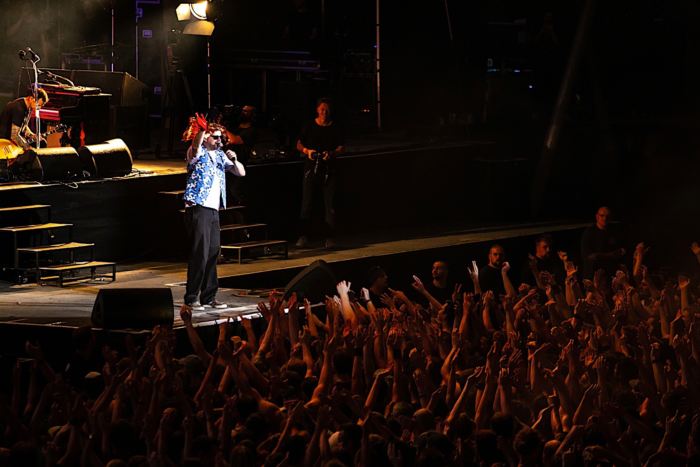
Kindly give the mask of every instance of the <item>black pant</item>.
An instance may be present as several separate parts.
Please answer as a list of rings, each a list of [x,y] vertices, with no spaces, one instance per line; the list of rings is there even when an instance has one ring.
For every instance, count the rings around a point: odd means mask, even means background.
[[[334,193],[335,195],[335,177],[334,173],[322,169],[318,174],[314,174],[313,167],[305,167],[304,174],[302,192],[302,201],[300,217],[301,229],[301,234],[306,236],[309,232],[313,207],[313,198],[316,187],[320,185],[323,197],[324,207],[325,230],[324,235],[331,238],[334,234],[335,224]]]
[[[184,302],[191,305],[199,299],[203,305],[214,301],[218,288],[218,280],[216,267],[220,249],[220,235],[219,212],[213,209],[196,205],[185,209],[185,227],[190,247],[190,251],[187,274],[187,282]]]

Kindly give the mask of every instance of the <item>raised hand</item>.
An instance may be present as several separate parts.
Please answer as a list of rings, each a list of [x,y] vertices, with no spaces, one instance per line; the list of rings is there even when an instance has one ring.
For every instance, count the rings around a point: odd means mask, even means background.
[[[636,258],[640,258],[640,259],[648,252],[650,248],[645,246],[645,245],[642,241],[635,246],[634,256],[635,260]]]
[[[565,263],[568,262],[568,253],[564,251],[558,251],[557,254],[561,261]]]
[[[272,316],[270,311],[266,304],[264,302],[260,302],[257,304],[257,308],[262,317],[266,320],[265,321],[269,322]]]
[[[459,299],[462,295],[462,289],[463,287],[461,283],[457,283],[454,287],[451,297],[453,303],[455,303],[459,301]]]
[[[471,279],[474,283],[478,283],[479,277],[479,269],[477,263],[473,259],[472,264],[472,268],[469,268],[469,266],[467,266],[467,270],[469,275]]]
[[[486,306],[492,304],[495,300],[495,296],[493,290],[489,290],[484,293],[483,298],[483,302],[485,307]]]
[[[366,288],[362,288],[360,292],[362,299],[368,302],[370,301],[370,297],[369,290]]]
[[[191,305],[183,304],[180,309],[180,316],[182,320],[186,325],[191,323],[192,317],[192,309]]]
[[[413,283],[411,284],[414,289],[420,293],[424,292],[425,288],[423,283],[420,278],[416,275],[412,275],[413,281]]]
[[[338,294],[342,297],[343,295],[347,295],[349,290],[351,286],[351,282],[348,282],[343,280],[338,283],[336,287]]]
[[[501,272],[505,274],[506,274],[510,271],[511,267],[511,266],[507,261],[502,263]]]

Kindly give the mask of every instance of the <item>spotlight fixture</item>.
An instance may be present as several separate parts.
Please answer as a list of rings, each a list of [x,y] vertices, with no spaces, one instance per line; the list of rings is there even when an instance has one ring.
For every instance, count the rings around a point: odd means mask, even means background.
[[[183,34],[191,35],[210,36],[212,35],[215,27],[214,23],[208,20],[207,13],[209,2],[205,0],[197,3],[181,3],[176,9],[178,21],[187,22],[182,30]]]

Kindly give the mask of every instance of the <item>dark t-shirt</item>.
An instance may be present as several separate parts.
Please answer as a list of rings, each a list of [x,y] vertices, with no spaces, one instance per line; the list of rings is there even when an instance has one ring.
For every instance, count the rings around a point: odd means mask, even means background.
[[[0,115],[0,138],[11,139],[11,132],[13,124],[21,128],[28,111],[24,98],[19,98],[8,103]]]
[[[439,288],[434,285],[432,281],[431,281],[424,285],[427,292],[428,291],[439,303],[443,304],[447,301],[451,299],[451,296],[454,289],[454,285],[448,282],[447,286],[444,288]]]
[[[591,278],[597,269],[605,269],[610,274],[615,272],[614,269],[620,261],[614,260],[594,260],[588,259],[589,255],[597,253],[609,253],[620,248],[619,236],[609,227],[604,230],[599,229],[596,225],[591,225],[584,230],[581,240],[581,254],[583,265],[583,273],[585,278]]]
[[[339,146],[344,145],[344,135],[341,127],[335,122],[327,126],[320,126],[314,120],[302,130],[299,139],[304,147],[320,152],[329,151],[333,151]],[[333,171],[335,167],[335,156],[327,161],[320,160],[319,164],[330,171]],[[305,170],[315,166],[315,162],[305,157]]]
[[[488,265],[487,265],[479,270],[479,283],[483,294],[484,293],[492,289],[496,297],[505,293],[505,289],[501,272],[501,270]]]
[[[550,273],[555,277],[558,284],[563,284],[566,276],[562,261],[557,257],[551,255],[546,259],[536,258],[537,265],[537,269],[539,272],[546,271]],[[533,286],[537,283],[533,273],[529,265],[529,261],[527,261],[522,271],[520,281]]]

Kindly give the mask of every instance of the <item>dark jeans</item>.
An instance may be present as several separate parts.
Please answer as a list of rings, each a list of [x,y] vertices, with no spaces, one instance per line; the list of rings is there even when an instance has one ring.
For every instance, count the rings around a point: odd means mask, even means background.
[[[309,234],[313,207],[313,198],[318,186],[320,187],[323,197],[324,206],[325,236],[330,237],[334,236],[335,222],[334,198],[336,181],[335,175],[324,170],[315,175],[312,167],[304,170],[300,219],[301,236]]]
[[[191,305],[199,299],[203,305],[214,301],[218,288],[218,280],[216,266],[220,248],[220,234],[219,211],[196,205],[186,208],[184,221],[188,240],[190,245],[190,251],[187,274],[187,282],[184,302]]]

